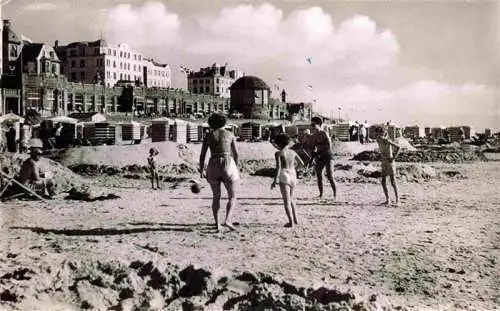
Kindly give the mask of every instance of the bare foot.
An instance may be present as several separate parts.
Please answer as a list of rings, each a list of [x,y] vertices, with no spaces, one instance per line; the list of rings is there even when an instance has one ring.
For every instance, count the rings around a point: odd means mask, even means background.
[[[284,227],[287,228],[292,228],[293,226],[293,224],[291,223],[287,223],[287,225],[286,223]]]
[[[222,225],[228,228],[232,231],[236,231],[236,229],[233,225],[232,223],[227,222]]]
[[[216,233],[220,233],[221,232],[221,228],[220,225],[216,224],[218,225],[215,225],[215,229]]]
[[[298,225],[298,223],[296,219],[294,221],[295,226],[296,225]]]
[[[392,201],[388,200],[383,203],[380,205],[389,205],[392,203],[390,202]]]

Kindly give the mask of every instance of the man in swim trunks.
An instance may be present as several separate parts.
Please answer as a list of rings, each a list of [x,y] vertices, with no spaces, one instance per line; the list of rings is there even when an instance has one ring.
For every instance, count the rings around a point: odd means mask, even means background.
[[[213,193],[212,208],[214,218],[217,231],[220,231],[219,219],[218,215],[220,207],[221,189],[221,183],[223,183],[228,193],[228,201],[226,211],[226,218],[223,225],[232,230],[236,230],[232,224],[231,219],[233,209],[236,204],[236,197],[235,192],[239,177],[239,170],[237,166],[238,154],[236,147],[236,139],[233,133],[224,129],[226,122],[225,116],[218,114],[212,114],[207,121],[212,131],[204,139],[200,156],[199,169],[201,178],[205,177],[203,176],[206,154],[209,149],[211,154],[207,168],[206,177],[211,187]]]
[[[279,184],[284,203],[285,211],[289,221],[284,227],[292,227],[298,223],[297,221],[294,196],[293,195],[295,187],[297,183],[297,176],[295,168],[295,164],[305,165],[297,153],[289,148],[290,142],[290,137],[285,134],[281,134],[276,137],[275,142],[276,146],[280,149],[275,153],[276,167],[274,180],[270,189],[274,189],[277,184]]]
[[[395,179],[396,169],[395,164],[395,160],[401,148],[393,142],[388,138],[388,132],[386,127],[377,127],[376,130],[376,138],[381,156],[381,171],[382,185],[384,193],[386,200],[384,204],[388,205],[391,203],[389,198],[388,191],[386,183],[386,177],[389,176],[395,195],[395,204],[397,205],[399,201],[398,191]]]
[[[323,198],[323,171],[326,167],[326,176],[329,181],[333,191],[333,196],[336,200],[336,185],[333,176],[334,166],[333,157],[333,153],[331,149],[331,141],[328,133],[323,130],[322,127],[323,122],[321,118],[317,117],[313,117],[311,120],[312,134],[308,138],[306,142],[311,148],[315,150],[314,154],[315,162],[315,169],[319,191],[319,198]]]

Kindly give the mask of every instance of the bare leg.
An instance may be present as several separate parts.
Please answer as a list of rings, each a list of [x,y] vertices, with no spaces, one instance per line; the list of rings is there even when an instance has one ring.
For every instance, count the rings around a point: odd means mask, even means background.
[[[390,202],[388,194],[387,186],[386,182],[386,178],[384,175],[382,178],[382,185],[384,193],[386,200],[384,204],[389,204]]]
[[[390,177],[391,184],[394,190],[395,196],[395,203],[396,205],[399,204],[399,200],[398,189],[396,184],[395,177],[396,176],[392,175]]]
[[[294,224],[298,224],[296,213],[296,207],[294,195],[294,187],[291,186],[290,189],[290,200]]]
[[[334,164],[333,160],[332,160],[328,162],[325,167],[326,167],[326,174],[327,178],[329,181],[332,188],[334,199],[336,199],[336,194],[337,194],[335,181],[333,176],[334,170]]]
[[[284,202],[285,211],[289,222],[284,226],[286,227],[293,227],[293,222],[291,214],[291,204],[290,185],[280,184],[280,188],[281,192]]]
[[[220,209],[221,188],[220,182],[216,182],[218,183],[210,183],[211,188],[213,193],[212,207],[213,215],[214,218],[217,231],[220,231],[220,227],[218,214]]]
[[[316,175],[317,179],[317,183],[319,191],[319,198],[322,198],[323,196],[323,176],[322,176],[324,165],[320,163],[316,163],[315,168]]]
[[[224,223],[224,227],[225,226],[232,230],[235,230],[231,220],[232,218],[232,213],[236,204],[236,196],[235,194],[236,182],[232,181],[223,182],[228,194],[228,202],[226,208],[226,218]]]

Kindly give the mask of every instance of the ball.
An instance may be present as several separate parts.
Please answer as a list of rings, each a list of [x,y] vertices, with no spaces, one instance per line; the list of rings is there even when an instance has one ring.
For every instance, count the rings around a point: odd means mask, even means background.
[[[196,194],[200,193],[201,189],[199,184],[195,182],[196,183],[192,183],[191,187],[189,188],[191,188],[191,192]]]

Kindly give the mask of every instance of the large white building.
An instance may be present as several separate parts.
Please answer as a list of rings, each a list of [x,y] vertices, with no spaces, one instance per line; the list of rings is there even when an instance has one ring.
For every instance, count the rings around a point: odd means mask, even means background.
[[[163,64],[159,63],[152,59],[144,59],[144,68],[143,73],[144,79],[144,83],[148,88],[153,87],[166,88],[171,87],[171,67],[167,64]]]
[[[145,84],[145,68],[149,66],[143,54],[132,49],[126,44],[112,45],[101,39],[100,40],[89,42],[76,42],[63,46],[59,46],[57,40],[55,44],[55,49],[63,63],[63,73],[67,76],[70,81],[88,83],[101,83],[108,87],[112,87],[119,81],[129,81],[136,82],[141,84]],[[155,80],[157,84],[170,86],[170,74],[158,78],[162,78],[162,82]]]
[[[243,72],[239,70],[229,70],[226,63],[223,67],[216,63],[209,67],[202,68],[197,72],[190,72],[188,75],[188,88],[189,92],[197,94],[203,94],[221,97],[224,98],[230,98],[230,94],[229,87],[238,79],[244,76]]]

